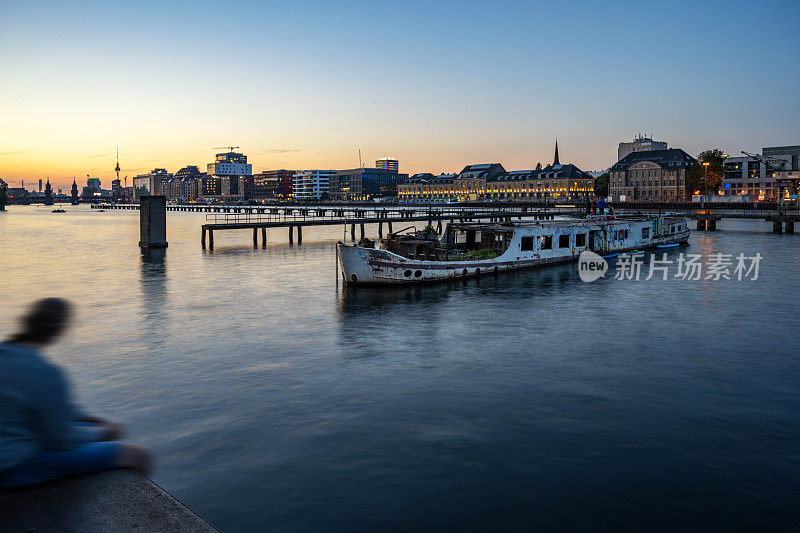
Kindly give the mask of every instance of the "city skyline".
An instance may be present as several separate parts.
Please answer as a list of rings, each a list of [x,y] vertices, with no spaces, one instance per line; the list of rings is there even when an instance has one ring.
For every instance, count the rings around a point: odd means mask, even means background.
[[[776,0],[759,5],[763,16],[752,16],[753,6],[746,2],[682,4],[662,13],[627,3],[597,5],[581,2],[558,6],[461,3],[405,4],[401,9],[350,1],[334,12],[327,4],[269,5],[245,2],[230,3],[220,19],[218,4],[198,3],[190,9],[155,3],[122,7],[93,3],[32,5],[15,1],[0,7],[0,63],[9,75],[2,83],[0,110],[8,127],[0,131],[0,177],[11,183],[49,177],[54,188],[64,188],[88,175],[111,182],[117,145],[120,149],[121,176],[129,177],[158,167],[176,170],[190,163],[205,168],[220,145],[237,144],[257,169],[357,168],[359,148],[366,166],[379,157],[396,156],[403,172],[453,172],[470,163],[501,162],[509,168],[523,169],[551,161],[554,140],[558,136],[562,159],[586,170],[604,170],[614,163],[617,144],[643,132],[696,156],[700,150],[717,147],[733,155],[767,146],[797,144],[799,111],[794,93],[800,74],[792,67],[800,51],[792,23],[800,12],[797,3]],[[765,82],[765,73],[775,73],[776,83]],[[214,25],[213,36],[202,30]]]

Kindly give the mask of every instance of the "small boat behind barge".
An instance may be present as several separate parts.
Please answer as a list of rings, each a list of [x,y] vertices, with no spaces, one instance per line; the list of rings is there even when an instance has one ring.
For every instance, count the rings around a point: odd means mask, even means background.
[[[380,242],[380,248],[376,248],[374,242],[365,239],[354,245],[337,244],[343,278],[347,284],[401,284],[477,276],[561,262],[576,261],[582,251],[589,250],[604,256],[687,242],[690,232],[687,219],[670,215],[660,216],[635,215],[627,216],[528,222],[486,223],[450,223],[441,238],[432,230],[407,232],[410,228],[391,234]]]

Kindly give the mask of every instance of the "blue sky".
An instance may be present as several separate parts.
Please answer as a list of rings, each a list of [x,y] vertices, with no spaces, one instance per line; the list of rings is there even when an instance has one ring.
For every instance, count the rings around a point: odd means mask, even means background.
[[[664,4],[623,2],[186,2],[76,3],[2,1],[0,9],[0,110],[6,127],[0,131],[0,178],[48,176],[60,181],[87,174],[110,177],[115,146],[119,144],[123,171],[132,174],[157,166],[170,168],[211,162],[215,146],[239,145],[258,168],[343,168],[356,165],[359,147],[367,161],[386,155],[397,156],[404,171],[453,171],[470,162],[499,161],[512,170],[551,160],[553,139],[558,136],[562,158],[590,171],[613,164],[617,143],[644,132],[693,153],[715,146],[734,154],[772,145],[800,144],[800,39],[798,33],[800,2],[676,2]]]

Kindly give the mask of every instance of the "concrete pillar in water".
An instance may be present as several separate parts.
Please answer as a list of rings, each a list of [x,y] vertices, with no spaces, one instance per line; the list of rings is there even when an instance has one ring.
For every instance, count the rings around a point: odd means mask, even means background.
[[[383,238],[383,224],[384,223],[380,222],[378,224],[378,230],[379,238]]]
[[[355,239],[355,223],[352,223],[351,226],[351,240],[354,241]]]
[[[253,247],[256,248],[257,248],[258,244],[258,232],[257,228],[253,228]]]
[[[297,226],[297,230],[298,244],[302,244],[302,226]]]
[[[266,227],[262,227],[262,247],[264,247],[265,249],[267,242],[267,229]]]
[[[391,234],[393,230],[392,229],[392,223],[390,220],[388,223],[387,221],[388,228],[388,232]]]
[[[288,237],[289,235],[289,244],[293,244],[293,234],[294,226],[290,225],[289,228]]]
[[[702,219],[697,219],[697,230],[700,231],[705,231],[706,229],[706,220]]]
[[[140,248],[162,248],[167,247],[166,234],[166,196],[142,196],[140,199],[140,239],[139,244]]]
[[[786,220],[784,224],[785,228],[785,232],[788,234],[793,234],[794,232],[794,221],[790,221]]]
[[[204,250],[206,246],[206,229],[207,228],[203,227],[202,228],[201,245]]]
[[[209,241],[209,250],[213,250],[214,246],[214,240],[213,233],[213,229],[209,229],[208,231]]]
[[[364,225],[362,222],[360,225],[360,238],[363,240],[365,237],[365,230]]]

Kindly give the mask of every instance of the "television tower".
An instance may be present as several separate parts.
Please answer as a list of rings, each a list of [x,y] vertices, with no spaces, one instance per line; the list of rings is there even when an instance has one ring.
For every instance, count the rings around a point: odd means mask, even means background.
[[[117,145],[116,154],[116,164],[115,169],[116,175],[116,179],[119,180],[119,176],[120,168],[118,159],[118,147]]]

